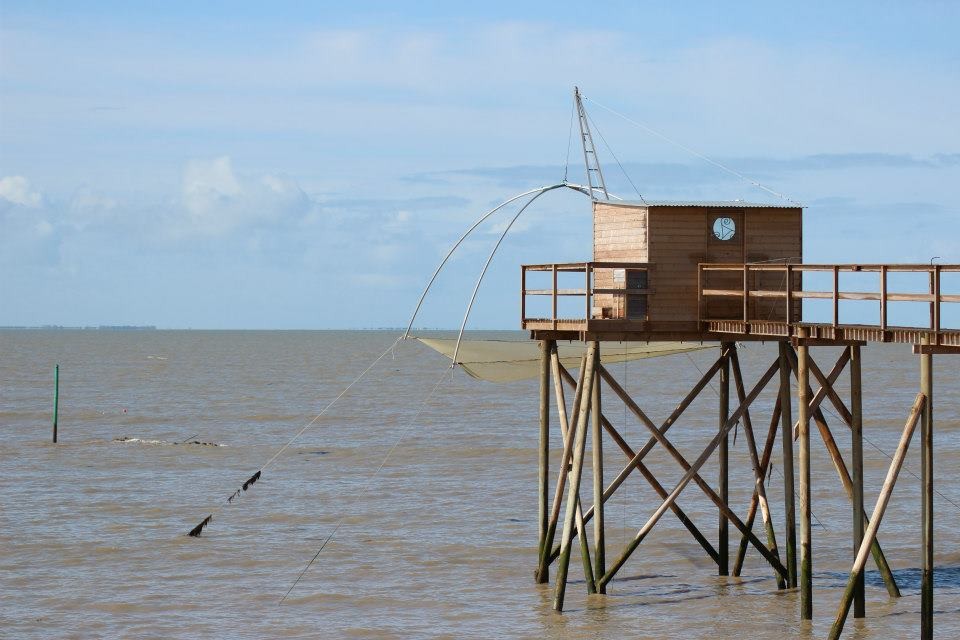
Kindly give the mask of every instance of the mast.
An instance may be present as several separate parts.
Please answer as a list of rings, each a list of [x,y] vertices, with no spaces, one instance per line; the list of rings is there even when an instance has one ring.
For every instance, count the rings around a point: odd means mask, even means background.
[[[578,87],[574,87],[574,99],[577,112],[586,171],[587,183],[590,189],[591,198],[598,199],[594,191],[602,191],[604,200],[610,200],[593,141],[587,116]]]

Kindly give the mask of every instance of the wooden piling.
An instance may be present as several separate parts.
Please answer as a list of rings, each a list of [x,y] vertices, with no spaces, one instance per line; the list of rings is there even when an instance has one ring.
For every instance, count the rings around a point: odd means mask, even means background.
[[[819,406],[822,400],[829,396],[828,389],[832,391],[832,383],[838,378],[842,368],[850,360],[850,351],[845,350],[828,376],[821,378],[823,386],[813,397],[808,406],[812,417],[817,426],[825,446],[849,500],[853,501],[853,483],[838,446]],[[874,539],[871,551],[890,597],[899,598],[901,593],[878,539]],[[788,350],[788,356],[795,375],[799,376],[799,367],[796,355],[792,350]],[[811,371],[815,371],[816,363],[808,356]],[[865,528],[869,523],[866,513],[862,512]],[[799,438],[799,421],[795,426],[795,432]],[[852,429],[852,413],[850,423]]]
[[[921,566],[921,640],[929,640],[933,638],[933,603],[934,589],[933,538],[934,514],[933,491],[933,368],[932,353],[927,352],[920,354],[921,374],[921,393],[926,397],[921,422],[921,499],[922,503],[921,524],[922,561]],[[930,344],[928,337],[923,339],[924,344]]]
[[[549,386],[551,350],[555,342],[551,340],[540,340],[539,399],[539,442],[538,477],[538,557],[543,557],[548,525],[548,510],[550,434],[549,424],[550,412],[550,391]],[[548,582],[548,571],[536,571],[536,582],[541,583]]]
[[[798,350],[799,464],[800,468],[799,489],[800,519],[800,574],[799,578],[800,596],[800,612],[802,620],[812,620],[812,545],[810,444],[809,377],[809,347],[801,340]],[[801,338],[806,338],[807,330],[802,327],[798,330]]]
[[[778,396],[775,404],[770,423],[763,453],[761,458],[760,467],[765,474],[769,466],[776,435],[780,425],[780,401]],[[749,542],[746,536],[741,536],[741,538],[732,572],[733,576],[740,577]],[[752,496],[745,524],[751,532],[759,504],[758,490],[755,486]]]
[[[778,366],[775,362],[760,379],[748,395],[746,399],[730,417],[725,425],[707,446],[693,464],[688,463],[682,456],[652,423],[612,377],[608,375],[604,376],[613,391],[624,400],[628,407],[653,434],[657,440],[686,471],[680,481],[629,543],[604,576],[598,578],[598,584],[607,584],[622,567],[667,510],[691,481],[695,481],[720,510],[724,510],[731,523],[746,536],[765,559],[782,575],[786,576],[787,570],[753,534],[747,530],[744,524],[698,474],[699,470],[714,453],[721,440],[733,427],[747,409],[769,382],[777,371]],[[601,374],[605,370],[601,366]]]
[[[578,502],[583,463],[590,398],[589,391],[592,387],[595,370],[595,343],[591,343],[588,349],[582,386],[581,401],[575,424],[575,436],[573,456],[573,467],[568,475],[568,496],[557,571],[554,604],[555,611],[562,611],[563,607],[569,564],[576,509]],[[581,536],[585,535],[585,530],[581,530]]]
[[[58,415],[59,393],[59,364],[55,364],[55,375],[53,413],[52,436],[52,443],[58,443]]]
[[[926,404],[926,399],[922,391],[917,396],[910,413],[896,451],[893,457],[869,524],[866,530],[842,597],[834,623],[828,636],[829,640],[838,640],[841,633],[853,599],[858,574],[863,570],[896,482],[900,470],[904,462],[911,438]]]
[[[751,416],[749,410],[744,410],[742,422],[752,467],[754,471],[755,493],[765,527],[769,549],[779,560],[780,556],[766,494],[765,485],[765,474],[766,462],[762,463],[757,449]],[[730,350],[730,362],[738,400],[742,403],[746,400],[746,394],[736,346],[734,342]],[[786,579],[775,571],[778,586],[781,590],[786,587]],[[764,453],[767,454],[767,450],[772,448],[771,436],[776,432],[772,428]],[[735,566],[734,575],[738,575],[741,567],[739,554]],[[748,528],[752,526],[752,521],[747,523]]]
[[[730,355],[732,343],[723,342],[721,346],[721,353],[722,363],[719,376],[719,418],[718,429],[722,430],[729,416],[730,366]],[[718,492],[724,504],[729,503],[729,435],[725,435],[721,438],[718,448],[718,466],[719,470],[718,487]],[[718,570],[718,576],[729,576],[729,521],[724,512],[720,510],[718,526],[718,551],[719,555]]]
[[[594,525],[594,576],[602,576],[605,572],[605,547],[603,481],[603,460],[601,408],[601,385],[600,376],[594,375],[592,390],[591,410],[592,416],[592,431],[591,438],[592,442]],[[595,341],[595,369],[600,366],[600,343]],[[597,585],[597,591],[602,594],[606,593],[606,585]]]
[[[853,548],[855,556],[863,541],[865,525],[864,508],[864,484],[862,414],[862,365],[860,345],[849,346],[850,360],[850,407],[852,418],[851,430],[852,502],[853,530]],[[865,618],[865,589],[864,572],[860,571],[856,576],[853,605],[855,618]]]
[[[556,394],[560,426],[564,444],[558,480],[555,490],[554,498],[545,541],[539,560],[537,572],[537,581],[542,583],[541,575],[548,575],[549,566],[553,559],[559,554],[559,549],[554,556],[552,549],[556,532],[564,489],[572,456],[575,429],[569,429],[564,396],[559,373],[561,367],[555,345],[551,354],[551,362]],[[582,394],[583,379],[586,368],[586,354],[581,360],[579,378],[575,386],[575,395],[571,415],[575,417],[578,413]]]
[[[783,457],[785,540],[788,575],[788,587],[797,588],[796,520],[793,439],[792,398],[790,379],[790,367],[787,355],[788,346],[786,342],[779,342],[781,425],[781,434]]]

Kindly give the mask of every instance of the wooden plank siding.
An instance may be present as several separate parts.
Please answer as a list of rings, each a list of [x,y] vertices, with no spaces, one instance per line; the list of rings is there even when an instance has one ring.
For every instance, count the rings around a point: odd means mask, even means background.
[[[629,205],[595,202],[593,209],[594,261],[617,261],[648,262],[648,211],[646,207]],[[625,296],[609,294],[595,294],[592,307],[601,312],[591,314],[595,317],[626,318]],[[620,282],[614,282],[614,269],[597,269],[594,276],[594,287],[598,289],[621,289],[626,287],[626,277]]]
[[[649,299],[649,319],[652,327],[688,326],[698,320],[698,300],[697,265],[702,262],[755,262],[775,260],[801,261],[802,255],[802,213],[800,208],[788,208],[685,206],[642,206],[630,204],[595,202],[594,207],[594,260],[621,260],[653,263],[647,284],[654,292]],[[597,294],[593,304],[594,317],[624,318],[624,296]],[[777,299],[751,300],[747,315],[763,318],[785,318],[785,301]],[[710,317],[742,319],[743,309],[738,301],[719,300],[711,302]],[[732,217],[738,225],[734,238],[728,241],[716,240],[711,227],[717,217]],[[613,271],[598,270],[595,276],[595,288],[623,288],[626,282],[614,282]],[[750,285],[783,289],[783,274],[763,273],[750,276],[763,279]],[[736,274],[711,274],[722,288],[741,288],[742,282]],[[793,277],[793,289],[800,290],[800,274]],[[799,319],[799,304],[795,313]]]

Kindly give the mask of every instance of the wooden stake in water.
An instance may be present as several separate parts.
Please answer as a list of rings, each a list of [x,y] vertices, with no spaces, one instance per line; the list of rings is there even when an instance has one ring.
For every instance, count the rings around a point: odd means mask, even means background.
[[[54,393],[53,416],[53,423],[52,442],[57,444],[58,438],[58,409],[59,387],[59,363],[55,367],[55,388]]]

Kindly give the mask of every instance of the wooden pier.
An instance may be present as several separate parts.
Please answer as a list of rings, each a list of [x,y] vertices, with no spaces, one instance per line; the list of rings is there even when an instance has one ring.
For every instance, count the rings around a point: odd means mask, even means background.
[[[921,553],[921,638],[933,638],[933,356],[960,355],[960,329],[944,327],[941,311],[960,308],[960,294],[943,292],[943,277],[960,278],[960,265],[866,264],[803,264],[801,208],[741,203],[618,203],[594,201],[594,260],[590,262],[526,265],[521,268],[521,324],[540,345],[539,552],[535,580],[546,584],[555,565],[554,609],[563,611],[571,558],[577,538],[588,592],[602,594],[662,517],[670,511],[716,564],[718,575],[741,575],[745,555],[751,548],[764,558],[778,589],[798,588],[801,619],[812,620],[814,551],[811,538],[811,425],[824,444],[851,505],[851,534],[856,551],[830,637],[839,638],[851,606],[856,617],[865,617],[863,569],[869,560],[876,564],[891,598],[901,595],[880,541],[881,523],[913,435],[919,426],[922,467],[922,516],[916,542]],[[904,407],[904,429],[875,507],[864,502],[863,427],[862,354],[869,344],[890,342],[912,344],[919,361],[918,392],[912,405]],[[601,361],[604,341],[685,341],[718,344],[718,357],[669,416],[658,424]],[[607,549],[603,505],[635,471],[662,500],[624,549]],[[711,382],[719,386],[718,424],[699,456],[688,461],[670,441],[669,431]],[[753,472],[753,498],[743,519],[728,504],[729,477],[728,440],[732,428],[742,425]],[[650,435],[636,450],[603,414],[603,393],[615,394]],[[693,483],[718,509],[716,536],[697,527],[680,505],[681,495]],[[744,379],[737,344],[749,341],[778,342],[778,352],[757,380]],[[767,494],[770,463],[778,431],[783,449],[784,529],[777,529]],[[663,486],[643,460],[658,446],[684,470],[675,486]],[[563,445],[560,468],[550,491],[550,403],[555,401]],[[556,345],[561,339],[583,342],[585,352],[577,379],[559,363]],[[613,476],[603,468],[602,450],[608,443],[622,450],[626,462]],[[901,326],[890,322],[890,304],[911,305],[917,326]],[[857,315],[856,322],[844,322],[846,301],[875,303],[876,316]],[[909,274],[924,281],[924,291],[904,291],[890,285],[894,274]],[[840,355],[829,368],[820,366],[814,352],[823,347],[841,347]],[[823,404],[829,402],[847,429],[836,435],[824,417]],[[804,300],[828,301],[824,317],[804,316]],[[580,483],[590,442],[593,487],[582,493]],[[720,474],[714,484],[701,475],[702,467],[716,455]],[[768,386],[778,389],[773,407],[761,407],[758,398]],[[804,275],[826,279],[830,287],[804,288]],[[870,287],[846,285],[851,274],[874,279]],[[835,385],[842,375],[849,375],[849,394],[844,398]],[[845,460],[836,441],[850,437],[851,457]],[[792,382],[796,382],[798,415],[793,415]],[[565,388],[572,392],[572,410],[568,412]],[[729,556],[731,526],[737,549]],[[768,423],[765,433],[754,427]]]

